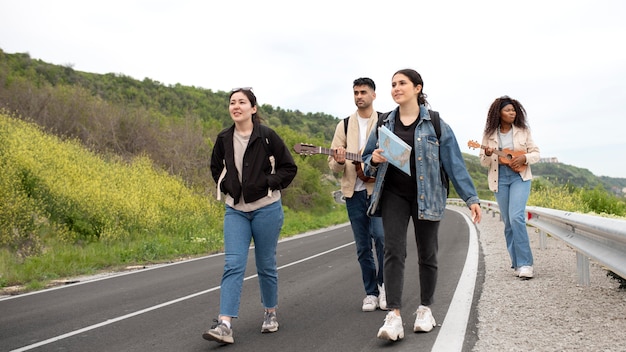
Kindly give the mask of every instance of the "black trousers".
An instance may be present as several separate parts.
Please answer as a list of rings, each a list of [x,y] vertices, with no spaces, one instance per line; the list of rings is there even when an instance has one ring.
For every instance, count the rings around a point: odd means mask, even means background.
[[[438,264],[437,258],[438,248],[438,230],[440,221],[419,220],[416,197],[401,196],[391,192],[383,190],[381,205],[385,242],[384,251],[384,271],[387,306],[391,309],[401,309],[407,248],[407,232],[409,220],[413,220],[418,257],[420,290],[420,305],[428,306],[432,304],[437,280]]]

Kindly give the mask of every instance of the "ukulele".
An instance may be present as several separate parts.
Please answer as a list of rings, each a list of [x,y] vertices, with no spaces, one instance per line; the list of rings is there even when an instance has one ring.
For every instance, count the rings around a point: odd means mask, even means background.
[[[322,154],[331,156],[335,154],[336,149],[325,148],[309,144],[299,143],[294,145],[295,152],[301,155],[311,155]],[[361,165],[363,161],[361,155],[357,153],[346,152],[345,158],[352,161],[355,166],[356,171],[357,175],[363,182],[370,183],[375,181],[375,178],[367,176],[364,173]]]
[[[526,154],[524,151],[516,151],[504,148],[503,150],[496,149],[492,152],[499,156],[499,162],[508,166],[515,172],[521,172],[526,169],[527,165],[523,165],[515,168],[511,167],[512,159],[518,156]],[[468,143],[468,147],[473,148],[480,148],[486,150],[488,147],[480,144],[476,141],[471,141],[471,139]]]

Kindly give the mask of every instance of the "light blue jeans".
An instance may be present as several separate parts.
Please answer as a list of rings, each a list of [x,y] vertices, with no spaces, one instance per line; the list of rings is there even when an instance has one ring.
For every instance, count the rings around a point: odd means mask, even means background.
[[[367,210],[370,204],[370,197],[367,196],[367,191],[363,190],[354,193],[351,198],[346,198],[346,206],[352,229],[357,253],[357,258],[361,268],[363,282],[366,295],[370,295],[379,296],[378,286],[383,284],[384,241],[383,225],[381,217],[371,217],[367,216]],[[377,259],[375,261],[373,250],[375,247]],[[378,262],[378,270],[375,264]]]
[[[520,175],[507,166],[499,165],[498,190],[495,195],[505,227],[505,236],[507,247],[512,263],[512,268],[518,268],[522,266],[533,266],[533,257],[529,241],[528,233],[526,227],[525,209],[531,188],[531,180],[523,181]]]
[[[279,236],[284,220],[284,215],[281,201],[277,201],[257,210],[249,212],[242,212],[226,206],[224,226],[225,265],[221,283],[220,302],[220,316],[238,317],[243,281],[251,242],[253,239],[257,271],[262,303],[265,309],[278,307],[278,276],[276,258],[276,250]]]

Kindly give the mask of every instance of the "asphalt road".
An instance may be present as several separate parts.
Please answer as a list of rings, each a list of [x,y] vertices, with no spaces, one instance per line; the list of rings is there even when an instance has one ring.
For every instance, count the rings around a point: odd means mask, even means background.
[[[346,225],[294,237],[280,242],[278,248],[279,282],[279,332],[270,334],[260,334],[263,314],[254,264],[254,255],[251,250],[241,300],[240,317],[233,321],[235,344],[224,346],[202,339],[201,335],[217,316],[219,307],[219,289],[224,257],[218,254],[174,264],[155,267],[0,300],[0,351],[7,351],[258,351],[417,351],[431,351],[435,345],[461,339],[463,350],[471,348],[476,332],[464,327],[475,325],[473,312],[464,317],[462,306],[473,305],[475,275],[467,293],[456,290],[463,271],[472,241],[466,216],[448,209],[440,228],[439,280],[432,309],[439,326],[429,333],[412,333],[413,311],[419,306],[419,289],[415,243],[410,229],[403,303],[404,307],[405,340],[393,343],[375,338],[378,328],[382,325],[386,311],[364,313],[360,309],[364,293],[350,227]],[[455,293],[464,302],[452,305],[454,311],[448,312]],[[449,332],[440,326],[460,326],[464,329]]]

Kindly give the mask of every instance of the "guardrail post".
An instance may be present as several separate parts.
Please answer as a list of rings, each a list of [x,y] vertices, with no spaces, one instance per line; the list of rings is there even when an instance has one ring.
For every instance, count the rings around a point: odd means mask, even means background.
[[[580,285],[589,286],[590,284],[590,280],[589,265],[590,267],[589,259],[585,255],[578,251],[576,252],[577,260],[578,282]]]

